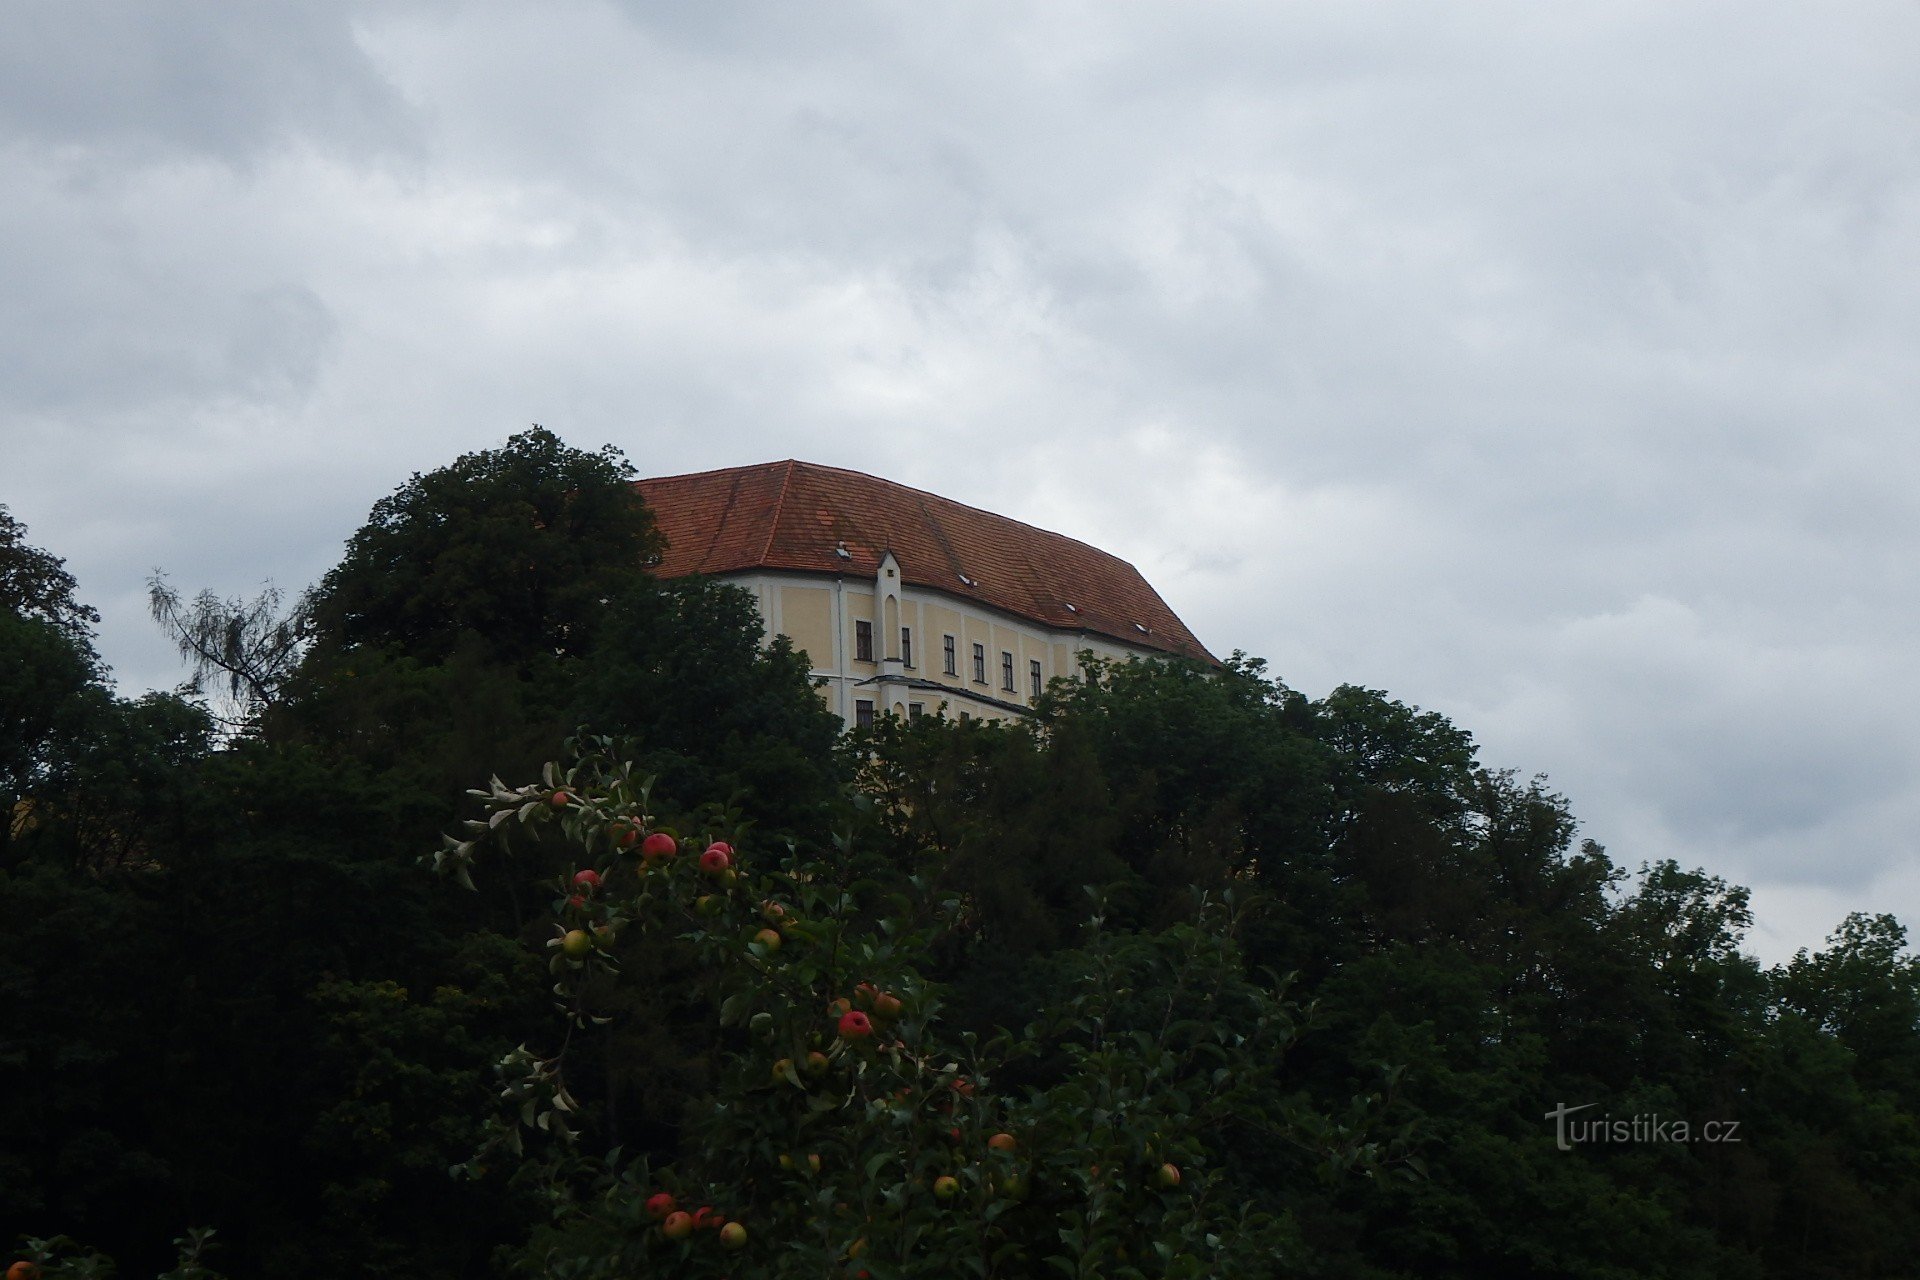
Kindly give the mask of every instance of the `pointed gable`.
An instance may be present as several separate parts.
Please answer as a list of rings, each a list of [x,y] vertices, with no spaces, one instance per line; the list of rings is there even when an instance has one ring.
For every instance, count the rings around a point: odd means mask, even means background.
[[[1214,662],[1212,657],[1132,565],[1077,540],[859,472],[790,460],[636,482],[669,544],[656,571],[661,577],[771,570],[871,578],[888,550],[899,561],[904,583],[976,602],[1062,632],[1093,632],[1133,647]]]

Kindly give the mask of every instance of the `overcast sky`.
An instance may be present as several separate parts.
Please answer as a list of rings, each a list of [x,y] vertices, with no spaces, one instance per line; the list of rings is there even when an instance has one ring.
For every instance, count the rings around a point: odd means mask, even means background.
[[[143,608],[147,573],[233,595],[315,581],[377,500],[407,479],[540,421],[578,447],[615,443],[648,475],[793,457],[868,471],[1081,538],[1133,560],[1214,652],[1245,649],[1309,695],[1357,682],[1449,716],[1476,735],[1485,764],[1542,773],[1622,865],[1670,856],[1753,887],[1763,958],[1818,944],[1848,910],[1893,911],[1920,927],[1915,420],[1920,383],[1920,11],[1910,3],[1302,3],[858,4],[24,2],[0,47],[0,500],[78,575],[123,689],[171,688],[182,674]]]

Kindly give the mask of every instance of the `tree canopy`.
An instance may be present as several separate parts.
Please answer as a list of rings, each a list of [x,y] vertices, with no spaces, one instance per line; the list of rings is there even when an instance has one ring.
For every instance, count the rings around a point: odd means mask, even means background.
[[[105,1272],[70,1236],[173,1280],[328,1273],[454,1277],[780,1274],[781,1249],[816,1274],[942,1274],[1152,1276],[1862,1278],[1905,1277],[1920,1249],[1920,963],[1899,920],[1851,915],[1823,946],[1769,969],[1745,950],[1753,910],[1743,887],[1669,859],[1632,869],[1580,832],[1571,803],[1544,780],[1488,765],[1467,730],[1382,691],[1347,685],[1310,698],[1240,654],[1218,671],[1165,660],[1114,665],[1054,687],[1022,724],[889,719],[844,740],[789,644],[765,637],[750,597],[716,582],[653,580],[658,537],[616,451],[579,452],[539,429],[410,480],[375,509],[315,594],[310,639],[247,736],[221,736],[201,705],[164,694],[125,700],[108,689],[71,576],[0,513],[0,1236],[65,1278]],[[667,1236],[645,1205],[664,1187],[742,1218],[745,1245]],[[1691,1137],[1559,1141],[1554,1111],[1696,1125]],[[822,997],[889,1032],[882,1044],[840,1044]],[[478,892],[437,882],[426,862],[458,849]],[[642,832],[672,837],[674,869],[648,864]],[[709,840],[739,861],[698,866]]]
[[[537,426],[508,440],[504,447],[463,456],[445,468],[418,475],[374,507],[367,522],[349,541],[345,557],[322,581],[313,600],[312,623],[318,644],[336,649],[380,648],[423,661],[445,661],[470,637],[481,637],[495,661],[511,662],[576,654],[593,641],[602,609],[656,555],[661,545],[651,515],[631,484],[634,469],[612,445],[593,453],[569,447],[550,431]]]

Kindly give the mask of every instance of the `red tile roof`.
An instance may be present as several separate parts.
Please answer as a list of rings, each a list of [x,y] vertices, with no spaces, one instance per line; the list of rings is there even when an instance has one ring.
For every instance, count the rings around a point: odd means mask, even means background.
[[[656,572],[663,577],[766,569],[873,578],[886,551],[892,550],[906,583],[971,600],[1059,631],[1095,633],[1131,646],[1216,662],[1132,565],[1076,540],[863,473],[790,460],[636,482],[669,543]]]

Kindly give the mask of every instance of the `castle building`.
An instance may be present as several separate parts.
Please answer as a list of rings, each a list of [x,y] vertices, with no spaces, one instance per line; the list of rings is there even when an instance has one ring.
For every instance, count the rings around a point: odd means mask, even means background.
[[[849,727],[868,724],[880,713],[1003,719],[1021,716],[1053,677],[1079,675],[1082,650],[1104,659],[1174,656],[1217,663],[1133,566],[1082,542],[925,492],[854,471],[789,460],[636,482],[669,544],[654,572],[665,578],[701,574],[738,585],[753,594],[769,634],[786,634],[807,657],[825,699]]]

